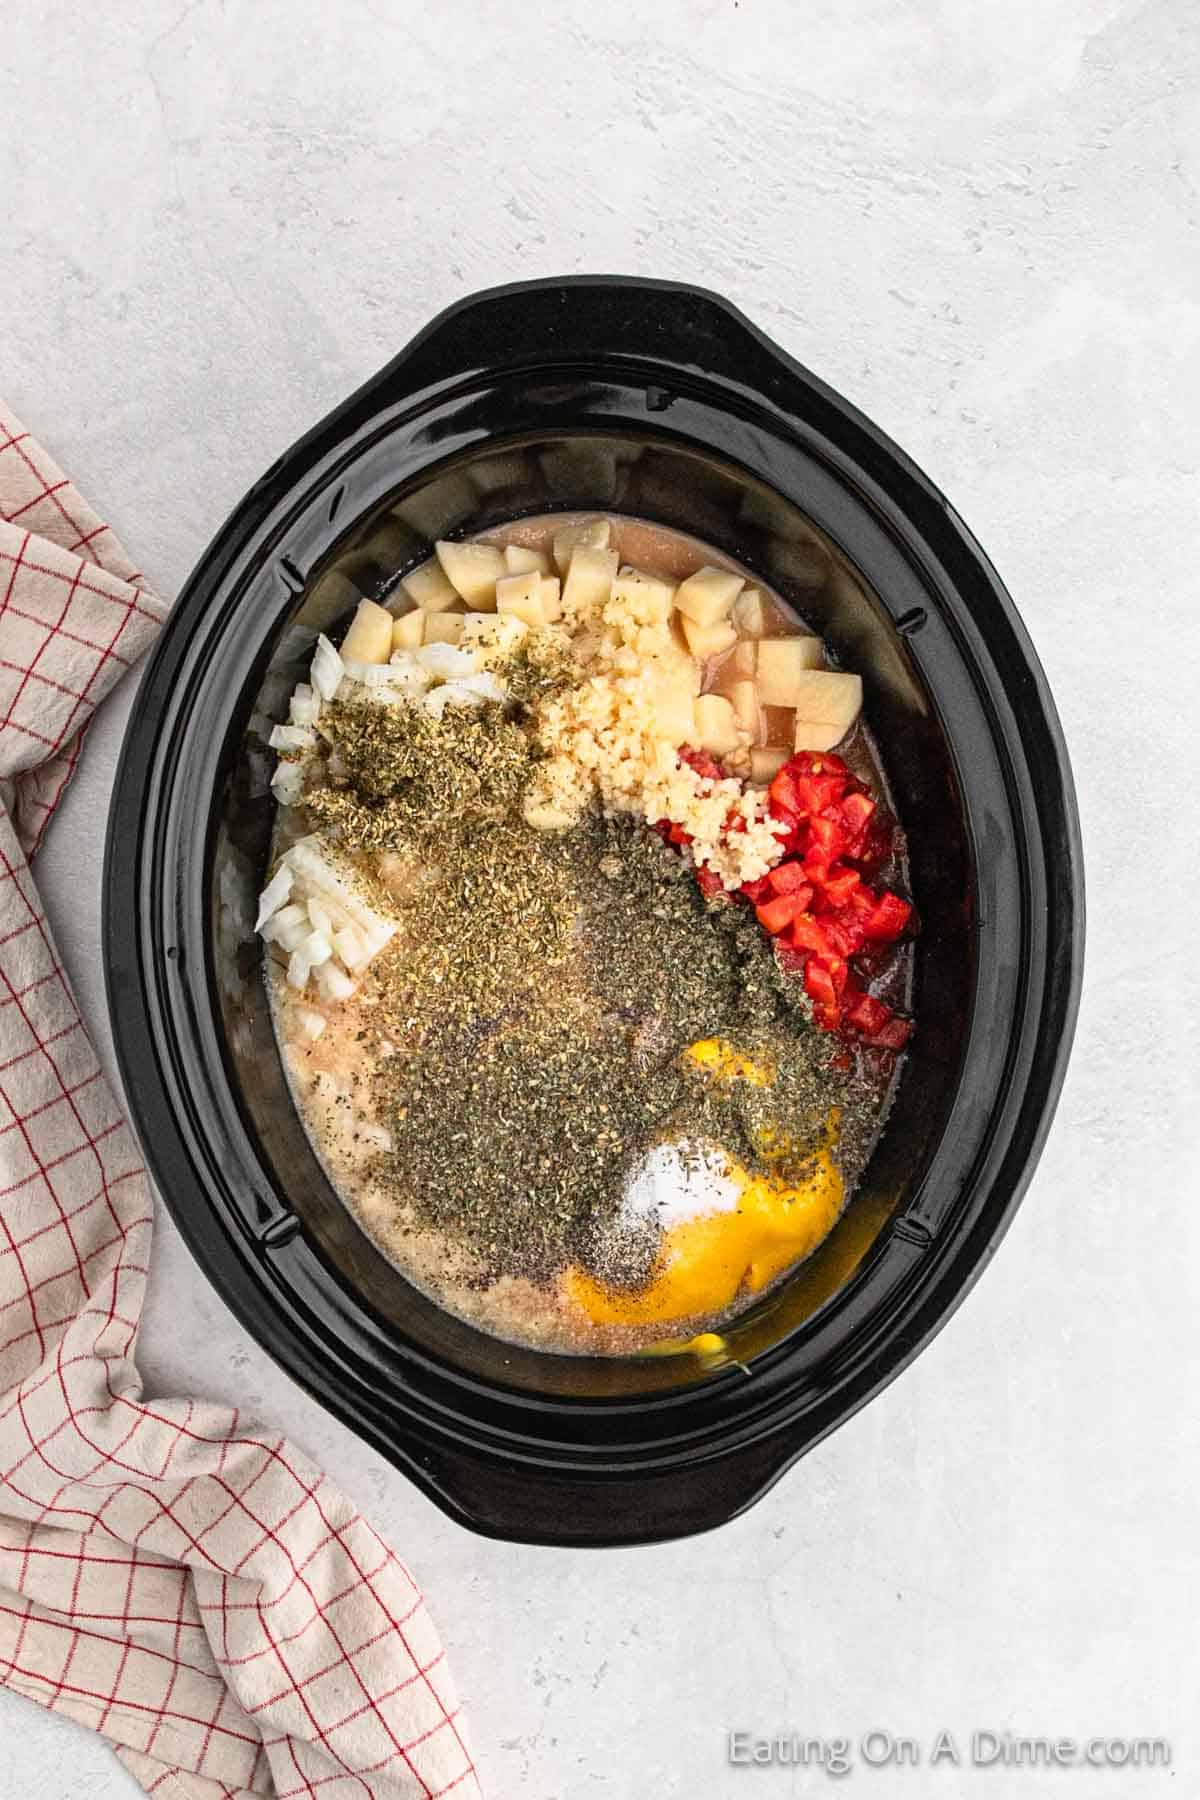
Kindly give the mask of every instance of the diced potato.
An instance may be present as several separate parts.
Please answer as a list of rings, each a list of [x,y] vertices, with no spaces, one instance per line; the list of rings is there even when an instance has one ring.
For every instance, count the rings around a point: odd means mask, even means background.
[[[607,601],[617,569],[617,552],[594,546],[582,545],[572,552],[562,591],[563,610],[570,615],[584,614],[603,605]]]
[[[709,566],[705,566],[682,582],[676,591],[675,604],[679,612],[699,626],[710,626],[728,618],[737,597],[744,584],[743,578],[724,570]]]
[[[403,577],[400,586],[413,602],[427,612],[443,611],[453,606],[460,597],[435,556]]]
[[[696,729],[694,707],[695,696],[690,679],[686,671],[662,674],[654,687],[652,715],[649,728],[652,735],[676,747],[693,741]]]
[[[672,621],[672,639],[656,660],[662,672],[667,673],[684,685],[693,697],[700,694],[703,684],[703,666],[692,655],[682,637],[682,632],[675,633],[681,622],[676,616]]]
[[[752,680],[738,680],[729,687],[728,694],[738,725],[755,739],[761,734],[761,714],[756,685]]]
[[[549,557],[540,551],[520,545],[509,544],[505,546],[503,554],[507,571],[511,574],[523,574],[534,572],[544,575],[549,575],[551,566]]]
[[[607,549],[610,541],[610,525],[608,520],[601,518],[562,528],[553,537],[553,555],[560,577],[566,577],[573,554],[577,548]]]
[[[355,616],[340,648],[340,653],[344,661],[372,664],[387,664],[392,651],[394,619],[386,609],[372,601],[365,599],[359,603]]]
[[[739,746],[741,739],[733,708],[729,700],[723,696],[710,694],[701,696],[693,701],[696,738],[698,746],[717,756],[728,754]]]
[[[797,717],[795,727],[794,752],[824,752],[834,750],[846,734],[839,725],[803,720]]]
[[[727,662],[723,665],[722,673],[740,679],[753,680],[757,672],[757,643],[754,639],[744,638],[737,642]]]
[[[557,576],[542,575],[541,579],[540,594],[547,621],[554,622],[562,617],[561,584]]]
[[[753,784],[763,786],[767,785],[781,769],[792,753],[785,747],[770,746],[753,748],[750,752],[750,779]]]
[[[480,667],[488,667],[510,655],[528,632],[528,624],[511,613],[503,615],[476,612],[466,614],[463,619],[462,647],[474,649]]]
[[[458,612],[441,612],[424,615],[424,643],[444,642],[456,645],[462,642],[465,624],[465,615]]]
[[[862,704],[862,681],[859,675],[817,670],[804,672],[797,690],[796,702],[795,749],[821,752],[835,748],[858,717]]]
[[[740,632],[751,638],[763,637],[767,631],[768,623],[765,602],[760,589],[747,586],[737,597],[733,606],[733,620]]]
[[[441,568],[457,593],[475,611],[495,611],[495,583],[506,573],[503,555],[495,546],[477,543],[457,543],[441,540],[435,546]]]
[[[496,601],[498,614],[516,616],[530,626],[542,626],[548,622],[541,591],[543,578],[539,572],[534,571],[502,577],[496,584]]]
[[[393,621],[392,634],[392,650],[414,650],[421,647],[425,641],[426,620],[436,616],[460,616],[429,614],[418,608]]]
[[[698,625],[689,616],[681,615],[684,636],[691,653],[702,661],[731,649],[736,642],[737,634],[735,629],[730,623],[720,622],[709,625]]]
[[[625,565],[620,568],[612,586],[612,598],[634,607],[640,621],[645,623],[664,622],[670,617],[676,591],[673,584],[630,565]]]
[[[758,644],[757,678],[761,704],[797,707],[796,695],[801,678],[808,672],[820,669],[823,659],[823,645],[819,638],[807,635],[784,638],[762,638]]]

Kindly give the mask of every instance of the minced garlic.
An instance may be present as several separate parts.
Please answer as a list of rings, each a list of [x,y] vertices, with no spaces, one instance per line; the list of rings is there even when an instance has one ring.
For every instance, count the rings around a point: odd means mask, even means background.
[[[781,857],[780,828],[767,815],[765,794],[733,779],[705,778],[679,758],[678,747],[690,741],[698,666],[676,637],[670,623],[670,589],[662,583],[623,572],[610,586],[585,592],[581,605],[570,580],[564,588],[564,624],[572,633],[576,679],[544,696],[532,709],[534,729],[545,757],[528,792],[525,818],[539,829],[565,829],[576,823],[597,795],[607,813],[638,813],[650,823],[670,822],[690,834],[695,862],[712,870],[728,889],[764,875]],[[745,829],[726,829],[735,809]]]

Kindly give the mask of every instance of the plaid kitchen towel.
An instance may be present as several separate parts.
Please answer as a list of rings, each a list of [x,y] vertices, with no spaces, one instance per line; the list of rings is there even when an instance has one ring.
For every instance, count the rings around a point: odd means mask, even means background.
[[[285,1440],[242,1422],[238,1411],[196,1400],[147,1401],[133,1358],[151,1242],[152,1196],[136,1147],[82,1024],[28,867],[76,763],[93,709],[153,640],[166,613],[111,533],[18,422],[0,409],[0,1681],[102,1733],[146,1791],[175,1800],[314,1795],[326,1800],[479,1795],[441,1645],[413,1577],[337,1489]]]

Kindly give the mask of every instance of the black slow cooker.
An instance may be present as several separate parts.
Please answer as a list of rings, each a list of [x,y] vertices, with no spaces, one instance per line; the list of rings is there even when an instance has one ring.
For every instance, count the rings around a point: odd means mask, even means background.
[[[466,1526],[507,1539],[586,1546],[666,1539],[721,1524],[748,1506],[794,1461],[894,1377],[943,1323],[992,1255],[1032,1173],[1062,1081],[1081,982],[1083,904],[1078,827],[1067,757],[1047,685],[1013,604],[981,550],[939,492],[880,431],[715,295],[677,284],[582,276],[501,287],[458,304],[273,464],[225,523],[189,580],[144,674],[117,778],[106,856],[105,966],[124,1085],[154,1177],[188,1245],[242,1322],[290,1373]],[[272,827],[265,737],[310,660],[314,636],[429,554],[432,540],[559,508],[615,510],[683,529],[722,548],[782,593],[866,681],[866,703],[909,835],[912,887],[922,922],[916,969],[917,1032],[887,1128],[853,1203],[819,1252],[729,1330],[730,1357],[569,1358],[506,1345],[442,1311],[382,1257],[332,1191],[290,1101],[270,1024],[253,919]]]

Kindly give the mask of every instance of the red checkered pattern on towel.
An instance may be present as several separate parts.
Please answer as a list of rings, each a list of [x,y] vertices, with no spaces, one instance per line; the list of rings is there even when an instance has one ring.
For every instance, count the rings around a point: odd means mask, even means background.
[[[143,586],[117,541],[23,428],[0,406],[0,1208],[0,1681],[104,1734],[146,1791],[179,1800],[266,1795],[366,1800],[479,1794],[438,1636],[411,1575],[345,1498],[286,1441],[243,1424],[237,1412],[199,1400],[146,1400],[133,1358],[150,1248],[153,1203],[138,1151],[81,1023],[28,867],[76,761],[92,710],[152,641],[167,608]]]

